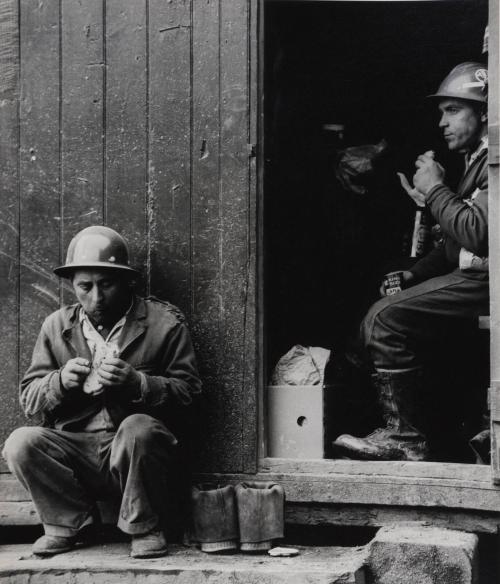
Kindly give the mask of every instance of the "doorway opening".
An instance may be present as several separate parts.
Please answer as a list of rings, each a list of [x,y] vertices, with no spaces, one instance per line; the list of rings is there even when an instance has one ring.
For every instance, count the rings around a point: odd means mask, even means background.
[[[266,372],[269,380],[277,361],[294,345],[328,348],[332,352],[326,374],[337,388],[329,401],[327,441],[343,431],[365,433],[377,425],[379,414],[364,371],[349,371],[359,323],[371,304],[379,298],[379,288],[384,273],[409,268],[416,259],[410,257],[416,208],[399,183],[397,171],[412,179],[416,156],[431,149],[446,171],[447,183],[454,188],[463,170],[462,158],[448,151],[438,128],[437,109],[424,97],[435,92],[445,75],[458,63],[469,61],[486,62],[483,44],[488,12],[487,1],[449,0],[445,1],[365,1],[297,2],[269,1],[265,3],[264,77],[264,190],[265,194],[264,251]],[[470,352],[456,353],[461,347],[445,348],[434,364],[444,390],[434,406],[434,424],[438,438],[434,459],[452,461],[473,461],[466,442],[480,426],[489,370],[487,333],[471,332],[479,335],[472,361]],[[366,146],[368,154],[378,147],[383,154],[372,158],[373,170],[348,184],[339,177],[339,153],[354,146]],[[467,359],[475,364],[470,372],[459,366]]]

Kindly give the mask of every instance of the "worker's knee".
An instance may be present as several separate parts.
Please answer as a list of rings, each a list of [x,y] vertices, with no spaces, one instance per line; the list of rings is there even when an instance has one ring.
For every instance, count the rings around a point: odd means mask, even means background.
[[[159,431],[161,432],[164,428],[163,424],[151,416],[144,414],[132,414],[124,419],[119,426],[115,439],[115,445],[120,448],[124,448],[128,450],[133,449],[137,452],[138,448],[147,452],[157,441]]]
[[[364,346],[368,349],[374,343],[379,343],[381,339],[385,336],[387,330],[397,328],[397,321],[396,314],[397,310],[396,306],[391,304],[389,298],[382,298],[371,306],[364,318],[361,324],[360,334]]]
[[[5,442],[2,454],[8,465],[12,473],[17,468],[21,467],[27,464],[32,464],[37,452],[44,449],[44,445],[46,441],[45,429],[40,427],[20,427],[13,431]]]

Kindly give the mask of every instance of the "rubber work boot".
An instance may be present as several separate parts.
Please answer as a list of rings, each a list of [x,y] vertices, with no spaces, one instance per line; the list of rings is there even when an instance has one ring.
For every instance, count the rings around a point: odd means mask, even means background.
[[[160,557],[167,554],[167,546],[165,537],[163,531],[159,529],[155,529],[145,534],[138,534],[132,536],[130,556],[134,558],[147,558]]]
[[[271,482],[248,483],[240,483],[235,488],[238,512],[240,535],[240,550],[245,551],[266,551],[272,548],[272,540],[284,537],[284,491],[282,486]]]
[[[32,548],[33,554],[40,556],[50,556],[72,550],[76,543],[76,537],[59,536],[43,535],[35,541]]]
[[[395,371],[379,371],[372,376],[378,392],[386,425],[384,428],[379,428],[364,438],[355,437],[347,434],[340,435],[332,444],[334,451],[349,458],[367,460],[397,460],[420,461],[427,460],[428,450],[426,439],[422,431],[422,416],[420,415],[423,383],[423,372],[421,367],[409,370]]]
[[[238,548],[239,531],[234,487],[229,485],[221,488],[204,489],[200,487],[193,487],[191,493],[194,536],[195,540],[200,543],[202,551],[210,553],[233,550]]]

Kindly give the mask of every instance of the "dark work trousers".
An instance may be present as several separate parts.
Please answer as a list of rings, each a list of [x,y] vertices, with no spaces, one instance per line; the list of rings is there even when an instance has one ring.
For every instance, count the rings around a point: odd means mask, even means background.
[[[176,455],[176,437],[159,421],[145,414],[133,414],[123,420],[116,432],[70,432],[41,427],[22,427],[15,430],[6,441],[3,454],[11,471],[29,492],[44,526],[46,535],[73,536],[84,526],[93,522],[96,500],[102,500],[116,496],[121,497],[118,526],[124,532],[130,534],[144,534],[156,527],[160,518],[160,508],[168,495],[165,491],[168,480],[167,471]]]
[[[483,272],[463,272],[457,269],[451,273],[430,279],[393,295],[383,298],[372,305],[364,319],[361,326],[361,340],[376,370],[406,370],[421,367],[423,354],[432,350],[439,351],[439,345],[448,335],[458,333],[462,327],[471,327],[480,315],[489,314],[489,286],[487,274]]]

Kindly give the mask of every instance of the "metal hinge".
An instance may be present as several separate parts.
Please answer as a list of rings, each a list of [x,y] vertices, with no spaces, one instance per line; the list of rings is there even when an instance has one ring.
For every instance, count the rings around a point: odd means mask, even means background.
[[[250,144],[247,144],[247,148],[248,156],[251,157],[256,157],[257,153],[257,145],[254,143]]]

